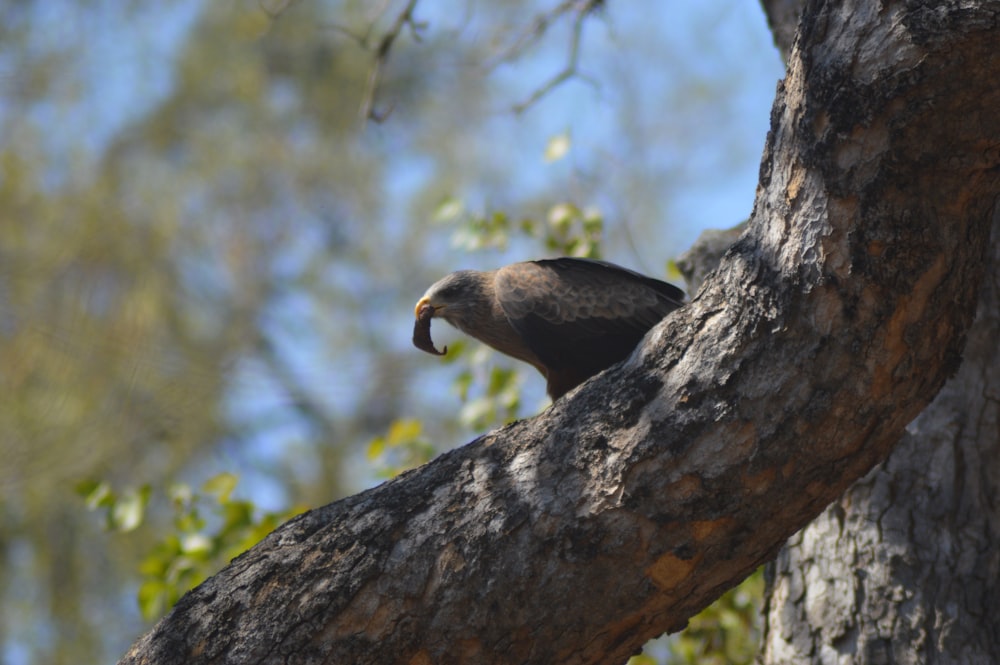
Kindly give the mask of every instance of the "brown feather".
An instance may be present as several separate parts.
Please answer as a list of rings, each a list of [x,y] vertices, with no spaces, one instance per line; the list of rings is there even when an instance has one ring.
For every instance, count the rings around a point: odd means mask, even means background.
[[[683,303],[683,292],[676,287],[607,262],[572,258],[514,263],[493,272],[461,271],[450,274],[432,286],[418,304],[418,324],[423,305],[431,316],[439,316],[469,335],[508,355],[532,364],[546,377],[548,394],[555,400],[588,378],[627,357],[649,329]],[[426,323],[426,339],[421,329],[418,343],[418,325],[414,328],[414,344],[425,350],[434,348],[430,341],[429,318]]]

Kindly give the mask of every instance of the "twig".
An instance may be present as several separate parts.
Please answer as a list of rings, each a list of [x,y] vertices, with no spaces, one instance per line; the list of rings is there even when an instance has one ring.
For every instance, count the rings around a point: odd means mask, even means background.
[[[258,0],[258,8],[273,21],[279,18],[284,12],[295,0],[280,0],[276,3],[273,4],[277,5],[273,9],[268,6],[267,0]]]
[[[382,80],[383,70],[388,61],[393,46],[397,38],[405,27],[409,27],[411,34],[416,41],[421,41],[420,32],[427,24],[415,22],[413,16],[418,0],[410,0],[402,12],[398,15],[390,28],[382,36],[374,52],[373,64],[369,74],[365,93],[362,101],[361,112],[362,118],[379,123],[383,122],[392,111],[391,105],[386,111],[381,111],[375,108],[376,96]]]
[[[536,18],[535,25],[535,40],[539,39],[547,29],[553,18],[560,16],[571,8],[575,9],[576,13],[573,23],[568,59],[563,69],[556,74],[540,87],[536,88],[526,100],[513,106],[512,110],[518,115],[536,103],[566,81],[575,77],[589,82],[596,86],[594,81],[580,74],[579,69],[580,46],[584,22],[590,13],[602,7],[604,0],[586,0],[582,2],[564,2],[549,14]]]
[[[551,26],[561,17],[573,9],[579,0],[566,0],[548,12],[537,15],[529,26],[523,30],[510,46],[497,56],[492,64],[488,65],[486,69],[492,69],[502,62],[510,62],[518,57],[541,40]]]

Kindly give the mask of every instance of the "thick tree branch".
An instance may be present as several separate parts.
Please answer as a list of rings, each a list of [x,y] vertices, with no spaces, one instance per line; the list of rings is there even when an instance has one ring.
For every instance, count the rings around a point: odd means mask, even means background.
[[[729,249],[741,236],[747,225],[745,220],[734,227],[722,230],[710,229],[702,232],[693,245],[677,259],[677,267],[685,279],[686,288],[689,293],[696,293],[708,275],[718,267],[723,257]]]
[[[621,663],[652,636],[674,629],[765,560],[844,489],[885,457],[908,424],[957,366],[982,272],[991,211],[1000,188],[1000,51],[996,47],[997,17],[990,4],[856,2],[808,4],[773,111],[755,209],[748,228],[691,304],[667,317],[629,361],[596,377],[539,416],[498,430],[375,489],[304,514],[285,525],[184,598],[121,662],[128,663],[286,662],[417,663]]]
[[[788,62],[799,19],[805,4],[805,0],[761,0],[761,4],[765,12],[774,40],[784,62]]]
[[[995,212],[986,278],[982,282],[976,318],[970,330],[962,367],[912,423],[887,460],[858,482],[801,531],[793,536],[768,568],[771,588],[761,662],[770,665],[796,665],[820,659],[856,663],[996,663],[1000,661],[1000,511],[996,498],[1000,493],[1000,321],[1000,211]]]

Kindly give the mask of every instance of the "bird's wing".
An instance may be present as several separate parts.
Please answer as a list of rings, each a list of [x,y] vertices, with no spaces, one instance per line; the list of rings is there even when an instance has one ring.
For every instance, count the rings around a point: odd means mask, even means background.
[[[510,323],[549,370],[572,370],[584,379],[625,358],[646,332],[667,314],[682,304],[683,292],[676,287],[606,262],[582,259],[562,258],[512,264],[498,271],[495,279],[496,297]]]

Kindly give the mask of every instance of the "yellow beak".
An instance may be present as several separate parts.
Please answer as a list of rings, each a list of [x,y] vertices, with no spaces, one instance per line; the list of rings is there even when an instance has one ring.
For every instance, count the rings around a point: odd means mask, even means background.
[[[432,317],[439,308],[432,305],[430,299],[426,297],[422,297],[417,303],[414,310],[415,318],[421,318],[421,312],[426,310],[428,308],[432,310]]]

